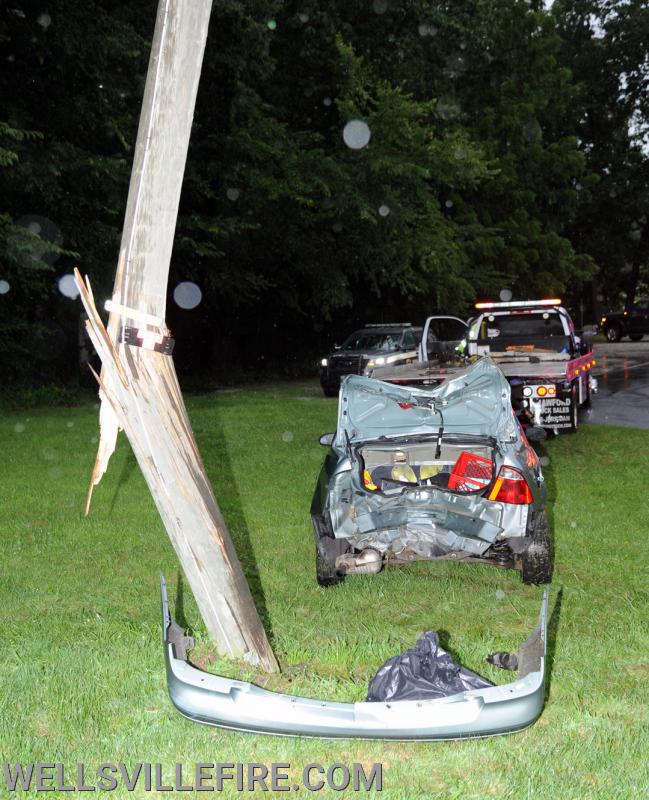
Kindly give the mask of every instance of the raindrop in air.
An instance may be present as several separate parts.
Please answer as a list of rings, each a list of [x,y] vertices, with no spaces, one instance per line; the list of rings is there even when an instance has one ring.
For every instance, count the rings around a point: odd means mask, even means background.
[[[46,13],[41,13],[38,17],[36,21],[38,25],[40,25],[43,29],[47,29],[51,23],[51,19],[50,15]]]
[[[309,15],[306,13],[300,13],[298,16],[299,20],[303,23],[307,23],[309,20]]]
[[[227,188],[226,195],[230,201],[234,202],[238,200],[240,196],[240,190],[236,188]]]
[[[363,120],[357,119],[352,119],[344,125],[343,134],[343,138],[346,145],[351,149],[359,150],[363,148],[369,143],[371,136],[371,132],[369,126]]]
[[[14,431],[17,433],[22,433],[25,429],[25,425],[22,423],[16,423],[14,426]]]
[[[497,589],[495,593],[495,595],[496,599],[501,600],[505,599],[506,595],[506,593],[501,589]]]
[[[336,223],[332,226],[332,230],[336,233],[338,233],[342,232],[343,228],[343,227],[341,223]]]
[[[501,301],[505,302],[509,302],[512,298],[512,291],[508,289],[502,289],[500,292],[499,297]]]
[[[41,224],[35,221],[31,221],[27,226],[28,230],[32,233],[38,236],[41,232],[42,228]]]
[[[549,466],[550,462],[550,458],[547,456],[542,456],[539,460],[541,465],[544,466]]]
[[[332,99],[329,97],[325,97],[323,100],[323,104],[326,106],[331,106],[332,104]]]
[[[292,431],[284,431],[282,435],[282,440],[287,443],[289,443],[293,441],[294,437],[294,435]]]
[[[173,294],[174,300],[179,307],[188,310],[195,308],[199,305],[202,299],[202,293],[200,288],[194,283],[190,281],[185,281],[178,284],[175,288]]]
[[[0,280],[0,295],[2,295],[7,294],[10,290],[10,285],[8,281],[4,280]]]
[[[277,28],[277,24],[276,20],[272,19],[271,19],[267,21],[267,26],[269,30],[274,30]]]
[[[66,297],[74,300],[80,295],[73,275],[68,273],[59,278],[57,283],[59,291]]]
[[[378,210],[379,215],[382,217],[387,217],[390,213],[390,208],[386,205],[381,205]]]
[[[454,205],[453,201],[449,199],[445,203],[446,208],[449,209],[453,207]]]
[[[385,13],[388,8],[388,4],[387,0],[374,0],[373,4],[373,8],[374,12],[380,15]]]

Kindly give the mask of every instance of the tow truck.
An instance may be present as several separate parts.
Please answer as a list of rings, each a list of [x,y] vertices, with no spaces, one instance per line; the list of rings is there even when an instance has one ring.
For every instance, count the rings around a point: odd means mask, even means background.
[[[437,384],[452,376],[469,361],[485,356],[491,357],[506,377],[511,387],[512,404],[522,425],[542,428],[557,433],[561,430],[576,431],[579,421],[579,407],[589,403],[592,393],[597,392],[597,381],[591,374],[596,361],[592,348],[592,337],[577,335],[570,315],[557,297],[548,299],[501,302],[476,302],[476,315],[469,320],[467,333],[450,358],[429,358],[426,337],[422,338],[419,361],[404,367],[375,369],[370,377],[394,383],[412,385]]]

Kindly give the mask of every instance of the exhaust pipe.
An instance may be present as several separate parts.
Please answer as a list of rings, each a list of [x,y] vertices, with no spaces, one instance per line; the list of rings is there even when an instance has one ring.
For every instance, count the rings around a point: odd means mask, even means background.
[[[372,548],[366,548],[358,554],[347,553],[337,557],[335,562],[336,570],[342,574],[376,574],[381,570],[383,558],[380,552]]]

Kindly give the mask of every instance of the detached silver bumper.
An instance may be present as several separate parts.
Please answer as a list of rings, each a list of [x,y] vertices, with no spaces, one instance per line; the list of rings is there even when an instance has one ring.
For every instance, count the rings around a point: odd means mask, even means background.
[[[544,592],[539,620],[533,633],[517,650],[519,667],[517,680],[508,684],[464,692],[440,699],[383,703],[349,703],[322,701],[276,693],[248,683],[206,673],[188,664],[186,652],[193,642],[170,616],[165,581],[161,576],[163,632],[168,688],[172,702],[183,715],[194,721],[234,730],[277,735],[292,735],[331,738],[368,738],[402,740],[429,740],[480,737],[510,733],[529,727],[539,716],[543,708],[548,602],[548,589]]]

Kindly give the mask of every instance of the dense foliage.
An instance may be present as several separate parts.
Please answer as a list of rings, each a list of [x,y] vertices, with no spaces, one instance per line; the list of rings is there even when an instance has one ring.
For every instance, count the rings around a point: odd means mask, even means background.
[[[360,321],[422,319],[432,311],[466,315],[475,296],[495,296],[506,287],[521,297],[558,292],[592,318],[599,306],[617,303],[643,289],[648,264],[649,160],[646,148],[649,12],[643,0],[557,0],[550,10],[539,0],[471,0],[449,3],[414,0],[285,0],[220,0],[214,7],[182,198],[170,283],[193,279],[203,290],[203,303],[193,311],[182,311],[170,300],[169,319],[178,339],[178,364],[194,371],[234,365],[296,368]],[[53,8],[32,0],[9,0],[0,13],[0,38],[4,51],[0,84],[0,282],[0,368],[5,378],[52,377],[75,371],[80,305],[60,292],[56,281],[77,265],[90,274],[99,297],[108,295],[112,284],[155,11],[153,0],[59,0]],[[344,124],[355,117],[368,123],[372,138],[362,149],[350,149],[341,137]]]

